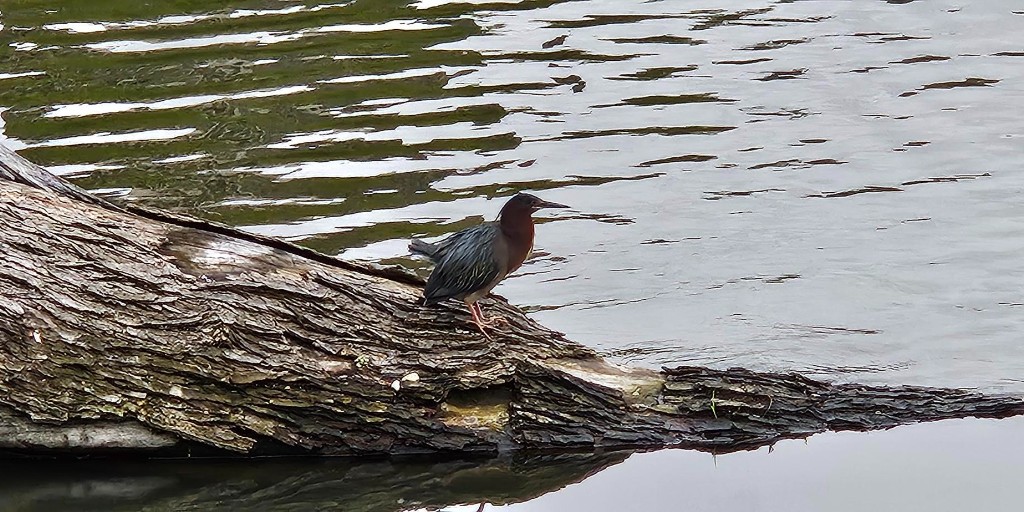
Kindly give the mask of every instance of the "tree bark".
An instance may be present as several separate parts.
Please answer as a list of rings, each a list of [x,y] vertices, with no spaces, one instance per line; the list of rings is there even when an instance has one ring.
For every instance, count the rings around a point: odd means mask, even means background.
[[[496,295],[482,301],[485,309],[510,321],[490,342],[479,334],[461,303],[420,306],[421,279],[400,269],[365,266],[343,261],[284,242],[177,215],[112,204],[91,196],[0,146],[0,309],[0,422],[0,447],[11,453],[72,455],[106,453],[363,454],[438,452],[493,452],[522,448],[586,448],[620,446],[681,446],[721,451],[750,448],[826,430],[887,428],[904,423],[968,416],[1007,416],[1024,412],[1024,402],[1015,397],[936,388],[831,385],[798,376],[686,367],[657,371],[611,365],[588,348],[536,323]]]

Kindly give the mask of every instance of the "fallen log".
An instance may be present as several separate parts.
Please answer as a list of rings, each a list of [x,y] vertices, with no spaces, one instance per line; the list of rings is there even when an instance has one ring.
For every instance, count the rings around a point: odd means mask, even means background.
[[[419,303],[422,280],[410,273],[345,262],[301,247],[195,219],[105,202],[49,174],[43,169],[0,147],[0,348],[0,450],[19,455],[174,454],[393,454],[435,452],[496,452],[525,448],[566,448],[683,446],[720,452],[751,448],[827,430],[888,428],[907,423],[968,416],[999,417],[1024,413],[1022,399],[953,389],[832,385],[795,375],[685,367],[657,371],[613,365],[588,348],[536,323],[497,295],[484,300],[485,310],[510,320],[491,343],[476,330],[460,302],[426,308]]]

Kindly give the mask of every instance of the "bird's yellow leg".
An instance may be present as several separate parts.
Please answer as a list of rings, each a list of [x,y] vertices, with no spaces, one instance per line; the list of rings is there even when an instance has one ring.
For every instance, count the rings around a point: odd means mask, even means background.
[[[502,326],[508,326],[508,320],[503,317],[497,317],[490,319],[486,319],[483,314],[482,308],[478,303],[474,302],[470,307],[476,309],[477,315],[480,320],[484,325],[489,327]]]
[[[485,328],[486,324],[481,317],[475,303],[467,303],[467,306],[470,310],[472,315],[473,321],[476,325],[482,334],[489,340],[494,341],[486,331]]]

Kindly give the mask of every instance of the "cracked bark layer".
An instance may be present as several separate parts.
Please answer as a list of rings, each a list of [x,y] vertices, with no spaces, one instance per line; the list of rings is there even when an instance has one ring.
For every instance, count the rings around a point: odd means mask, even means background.
[[[490,342],[479,334],[458,302],[428,308],[420,305],[421,281],[412,274],[340,261],[284,242],[181,216],[88,200],[88,195],[0,146],[0,194],[0,394],[1,414],[35,426],[35,437],[0,429],[0,448],[31,454],[76,454],[118,450],[141,454],[199,449],[238,454],[355,454],[498,451],[519,448],[587,448],[611,446],[684,446],[721,451],[748,448],[829,429],[871,429],[942,418],[1020,414],[1024,408],[1020,398],[956,390],[907,387],[834,386],[797,376],[689,368],[656,371],[610,365],[590,350],[538,324],[497,296],[484,300],[485,309],[510,321]],[[120,424],[132,435],[91,443],[66,441]]]

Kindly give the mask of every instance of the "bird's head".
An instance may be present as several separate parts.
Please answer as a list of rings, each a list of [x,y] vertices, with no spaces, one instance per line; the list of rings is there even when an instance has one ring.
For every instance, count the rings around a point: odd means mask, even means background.
[[[501,211],[504,213],[511,211],[532,213],[545,208],[569,208],[569,206],[563,204],[546,201],[527,193],[518,193],[508,201]]]

